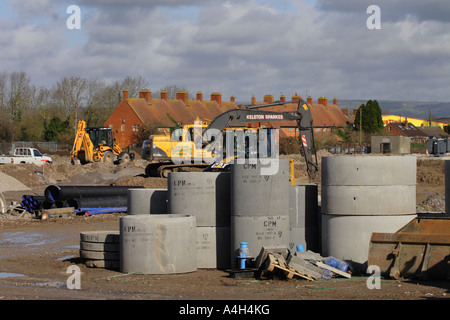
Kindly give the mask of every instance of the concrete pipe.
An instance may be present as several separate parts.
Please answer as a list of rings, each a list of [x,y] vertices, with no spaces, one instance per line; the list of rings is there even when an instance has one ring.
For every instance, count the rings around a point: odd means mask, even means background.
[[[80,233],[80,256],[87,267],[91,267],[111,269],[117,270],[120,266],[120,235],[119,231],[90,231]]]
[[[231,257],[232,267],[236,267],[236,259],[239,254],[240,242],[247,242],[249,254],[252,257],[256,258],[260,252],[261,248],[265,246],[277,246],[288,247],[290,240],[289,215],[280,215],[276,216],[231,216]]]
[[[167,189],[151,189],[147,188],[141,189],[133,189],[128,189],[128,194],[127,198],[128,204],[128,215],[151,214],[167,214],[167,200],[168,194]]]
[[[301,244],[305,250],[310,250],[316,252],[320,249],[319,242],[319,218],[318,195],[318,185],[310,183],[306,183],[304,184],[297,184],[293,186],[290,186],[289,202],[290,206],[289,212],[290,232],[290,249],[295,251],[297,245]]]
[[[196,226],[208,226],[225,227],[230,226],[230,174],[227,172],[171,172],[168,176],[168,214],[184,214],[196,216]]]
[[[353,186],[322,186],[322,198],[321,211],[326,214],[349,215],[393,215],[414,214],[416,211],[416,189],[415,185],[374,186],[369,185]],[[359,183],[363,184],[365,181],[363,180]]]
[[[359,186],[364,185],[379,186],[402,185],[416,185],[416,157],[408,155],[406,156],[346,156],[322,157],[322,186],[339,186],[343,185],[350,186]]]
[[[230,254],[230,227],[206,227],[198,226],[196,230],[197,236],[197,268],[217,268],[222,269],[231,267]]]
[[[124,273],[163,274],[184,273],[196,271],[197,267],[196,232],[195,216],[185,215],[154,215],[129,215],[120,217],[120,270]]]
[[[279,159],[279,161],[275,161],[273,167],[278,170],[272,171],[268,170],[265,166],[258,162],[257,164],[234,164],[231,168],[231,214],[235,216],[260,216],[289,215],[289,164],[288,159]],[[266,172],[268,174],[261,174]]]
[[[322,215],[322,232],[323,236],[322,243],[322,256],[332,256],[352,263],[354,267],[360,268],[362,272],[367,266],[370,239],[373,232],[388,233],[394,233],[416,217],[413,213],[409,215],[388,215],[384,216],[346,215]]]
[[[80,241],[93,242],[114,243],[119,243],[120,241],[120,231],[87,231],[85,232],[81,232],[80,235]]]

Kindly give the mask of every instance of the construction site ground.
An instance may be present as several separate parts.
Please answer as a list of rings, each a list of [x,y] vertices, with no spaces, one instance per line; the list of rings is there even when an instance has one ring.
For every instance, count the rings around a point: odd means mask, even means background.
[[[301,300],[450,300],[450,280],[382,279],[379,288],[370,289],[366,282],[371,279],[366,275],[354,275],[350,279],[337,277],[326,280],[308,281],[300,278],[286,279],[263,279],[231,277],[227,270],[201,269],[191,273],[166,275],[123,274],[118,270],[86,267],[79,256],[80,231],[119,230],[119,217],[127,213],[104,214],[63,218],[52,218],[43,222],[29,213],[0,215],[0,300],[103,300],[200,300],[205,302],[213,300],[252,300],[260,305],[282,300],[294,301]],[[40,167],[32,165],[0,165],[0,189],[8,203],[19,202],[23,194],[42,194],[47,185],[58,184],[136,185],[151,188],[167,188],[166,179],[144,177],[145,162],[138,159],[132,164],[120,165],[90,164],[82,166],[70,164],[70,157],[53,155],[54,163]],[[419,157],[417,169],[417,199],[418,211],[431,212],[445,212],[444,158]],[[71,274],[66,271],[70,265],[76,265],[81,269],[80,289],[69,289],[66,282]],[[301,156],[294,155],[296,166],[296,182],[307,182]],[[325,152],[320,152],[319,157],[330,155]]]

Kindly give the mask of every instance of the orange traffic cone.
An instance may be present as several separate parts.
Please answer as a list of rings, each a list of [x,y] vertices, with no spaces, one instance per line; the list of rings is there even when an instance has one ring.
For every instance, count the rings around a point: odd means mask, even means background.
[[[429,155],[428,148],[426,151],[426,157],[430,156]]]

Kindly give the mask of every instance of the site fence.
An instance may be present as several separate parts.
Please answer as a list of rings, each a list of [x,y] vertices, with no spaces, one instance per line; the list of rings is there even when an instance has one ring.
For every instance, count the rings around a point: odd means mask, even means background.
[[[70,146],[66,144],[62,144],[55,142],[51,142],[29,141],[17,141],[10,143],[0,143],[0,154],[12,154],[16,148],[23,147],[29,147],[36,148],[43,153],[62,151],[69,150]]]

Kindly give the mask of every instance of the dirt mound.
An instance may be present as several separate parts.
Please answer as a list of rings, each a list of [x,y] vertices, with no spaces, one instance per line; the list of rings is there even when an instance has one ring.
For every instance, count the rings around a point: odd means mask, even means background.
[[[429,158],[427,159],[418,159],[417,164],[417,183],[419,184],[437,186],[445,186],[445,161],[438,158]]]
[[[0,192],[13,191],[24,191],[29,190],[31,189],[18,180],[8,175],[3,172],[0,172]]]

